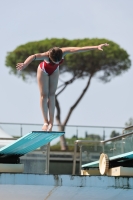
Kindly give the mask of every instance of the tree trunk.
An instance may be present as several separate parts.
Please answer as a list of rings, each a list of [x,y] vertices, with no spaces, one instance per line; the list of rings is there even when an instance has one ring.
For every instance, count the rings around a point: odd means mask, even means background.
[[[85,87],[81,93],[79,97],[71,107],[69,110],[69,111],[63,124],[65,127],[73,111],[81,100],[85,94],[90,84],[92,76],[93,76],[93,74],[89,76],[87,83]]]
[[[56,106],[57,112],[56,119],[58,126],[58,130],[60,131],[64,131],[65,129],[65,127],[73,111],[81,100],[85,94],[90,84],[91,80],[91,79],[93,75],[90,75],[88,79],[87,83],[84,89],[81,93],[79,97],[73,105],[74,106],[70,106],[72,107],[70,108],[65,120],[64,123],[61,123],[60,116],[61,118],[61,112],[59,103],[56,96]],[[65,150],[64,151],[68,149],[67,146],[64,134],[63,136],[60,137],[61,150]]]
[[[61,149],[62,151],[66,151],[68,148],[67,143],[66,145],[65,135],[61,135],[63,136],[60,136],[60,141]],[[59,131],[65,131],[65,127],[63,125],[59,125],[58,128]]]
[[[58,130],[61,131],[65,131],[65,128],[62,124],[60,120],[60,118],[61,112],[59,103],[57,99],[57,96],[55,99],[57,112],[56,119],[58,127]],[[61,137],[60,135],[60,140],[61,150],[65,151],[66,150],[68,149],[66,143],[65,137],[63,134]]]

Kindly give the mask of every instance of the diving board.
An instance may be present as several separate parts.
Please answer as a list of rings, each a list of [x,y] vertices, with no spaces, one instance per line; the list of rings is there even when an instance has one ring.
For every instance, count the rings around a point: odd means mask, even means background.
[[[98,168],[99,166],[99,161],[100,160],[96,161],[82,165],[82,168],[87,168],[85,167],[90,168]]]
[[[117,155],[115,156],[110,157],[109,160],[109,161],[113,161],[111,162],[115,161],[119,163],[122,163],[129,160],[133,159],[133,151],[126,153]],[[96,161],[82,165],[82,168],[87,168],[85,167],[90,168],[95,168],[99,167],[99,161],[100,160]]]
[[[82,168],[81,173],[83,174],[87,173],[90,174],[96,172],[95,176],[96,175],[99,173],[94,169],[98,169],[101,175],[107,175],[118,176],[122,175],[126,176],[131,175],[133,176],[133,151],[130,152],[121,154],[108,158],[107,154],[102,153],[100,156],[100,159],[97,161],[89,163],[82,165]]]
[[[4,147],[0,148],[0,163],[19,163],[18,157],[23,156],[23,155],[35,150],[36,149],[44,145],[46,145],[52,141],[54,139],[63,135],[66,132],[59,132],[51,131],[53,132],[41,131],[33,131],[25,135],[19,139],[12,143]]]

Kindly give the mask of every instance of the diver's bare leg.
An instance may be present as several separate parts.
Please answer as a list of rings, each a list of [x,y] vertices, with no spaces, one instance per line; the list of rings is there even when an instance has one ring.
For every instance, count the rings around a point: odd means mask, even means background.
[[[44,123],[43,128],[42,126],[42,130],[46,131],[48,127],[48,102],[49,86],[49,76],[38,67],[37,74],[37,78],[40,94],[40,105],[43,117]]]
[[[49,76],[49,122],[48,131],[52,131],[52,130],[54,119],[55,103],[55,93],[57,88],[59,73],[59,69],[57,69],[53,74]]]

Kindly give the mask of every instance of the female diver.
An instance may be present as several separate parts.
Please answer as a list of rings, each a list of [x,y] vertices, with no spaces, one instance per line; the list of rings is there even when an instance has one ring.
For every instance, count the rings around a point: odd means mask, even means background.
[[[38,53],[34,55],[30,55],[23,63],[17,63],[16,67],[18,71],[19,70],[22,70],[28,66],[32,61],[37,60],[42,60],[44,61],[39,64],[37,71],[37,78],[40,94],[40,105],[43,117],[44,125],[43,123],[42,130],[45,131],[52,131],[53,123],[54,119],[55,101],[55,93],[57,88],[59,73],[59,65],[63,62],[64,58],[65,55],[74,53],[85,52],[90,50],[94,50],[98,49],[99,50],[103,50],[102,47],[110,45],[106,43],[105,44],[101,44],[97,46],[74,47],[66,47],[60,48],[58,47],[54,47],[48,51],[43,53]],[[48,116],[48,112],[49,114],[49,119]]]

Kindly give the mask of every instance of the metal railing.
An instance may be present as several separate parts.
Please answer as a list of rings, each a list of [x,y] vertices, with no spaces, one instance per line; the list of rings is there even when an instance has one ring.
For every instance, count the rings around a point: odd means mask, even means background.
[[[69,138],[73,136],[74,134],[77,138],[85,138],[87,134],[95,134],[100,136],[101,140],[104,140],[109,138],[112,131],[115,131],[121,133],[124,127],[120,127],[102,126],[90,126],[72,125],[66,125],[65,128],[65,137]],[[42,126],[42,124],[23,123],[10,123],[0,122],[0,128],[1,128],[6,132],[13,136],[20,137],[21,137],[27,133],[27,132],[32,131],[41,130]],[[54,125],[53,128],[54,131],[58,131],[60,127],[58,125]]]
[[[107,140],[102,141],[98,141],[82,140],[76,140],[74,146],[74,150],[73,165],[72,174],[75,175],[76,167],[76,160],[77,148],[79,145],[80,156],[79,167],[80,165],[79,170],[79,175],[81,171],[82,153],[82,146],[85,144],[90,144],[94,143],[92,144],[96,145],[98,144],[101,145],[102,149],[102,152],[106,151],[104,150],[104,146],[106,143],[115,141],[120,139],[124,139],[129,136],[132,135],[133,135],[133,126],[129,126],[131,127],[127,127],[123,130],[122,135],[117,136]]]
[[[76,161],[77,147],[79,146],[80,155],[79,162],[79,167],[80,165],[79,169],[79,173],[80,175],[81,168],[82,154],[82,146],[85,144],[92,144],[93,142],[94,145],[98,144],[102,145],[103,148],[102,142],[101,144],[101,141],[97,141],[83,140],[76,140],[74,145],[74,149],[73,164],[72,175],[75,175],[76,167]]]

